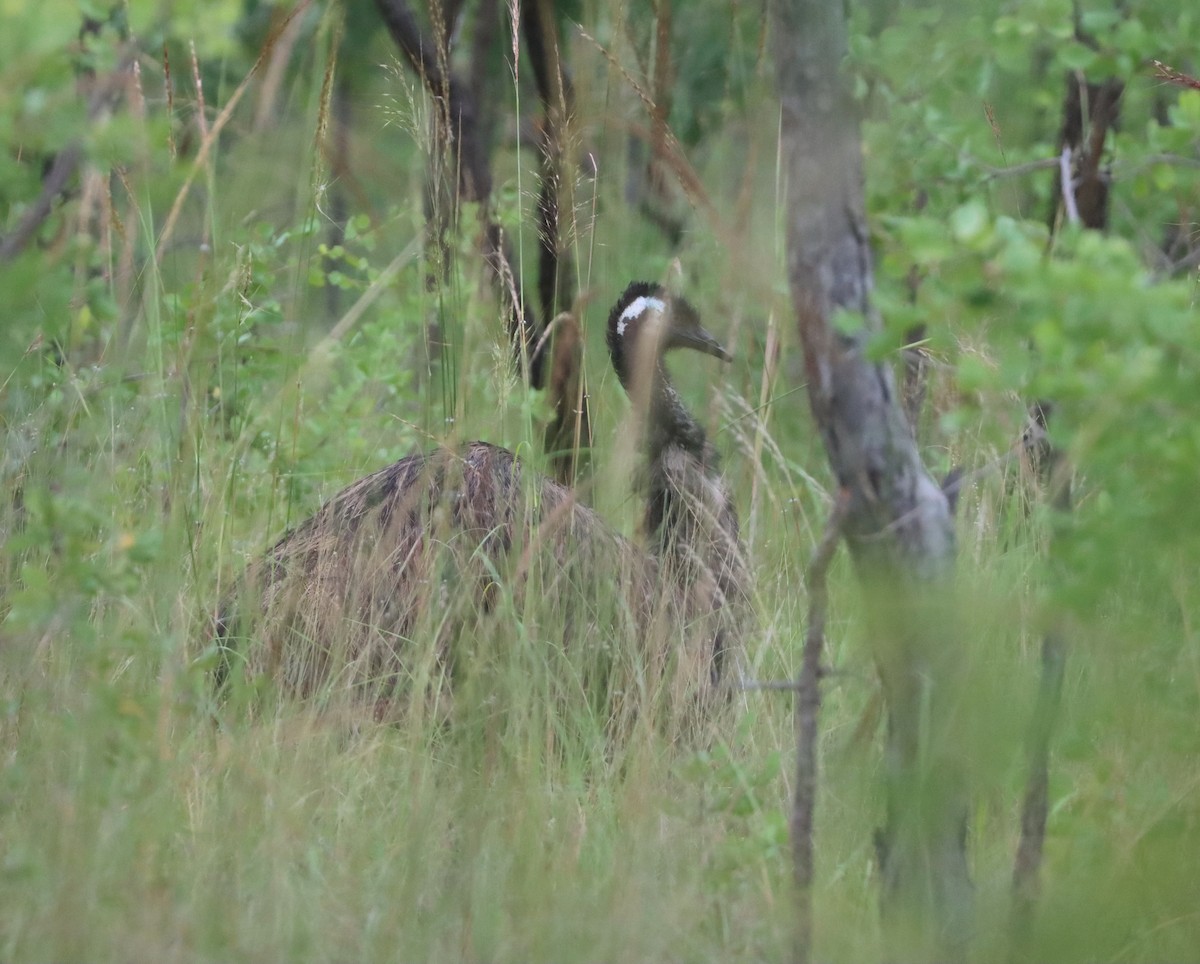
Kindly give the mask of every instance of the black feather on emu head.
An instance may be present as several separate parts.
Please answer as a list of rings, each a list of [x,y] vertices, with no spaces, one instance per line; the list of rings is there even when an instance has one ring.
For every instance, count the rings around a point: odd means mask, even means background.
[[[691,348],[727,361],[733,358],[713,335],[704,329],[695,308],[683,298],[672,296],[663,286],[650,282],[632,282],[615,304],[608,319],[607,342],[613,366],[623,386],[628,389],[643,352],[651,353],[656,369],[664,353],[675,348]]]

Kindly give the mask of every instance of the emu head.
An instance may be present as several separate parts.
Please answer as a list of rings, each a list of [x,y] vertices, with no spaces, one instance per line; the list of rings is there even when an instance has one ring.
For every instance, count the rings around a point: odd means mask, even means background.
[[[697,310],[683,298],[673,296],[662,286],[648,282],[632,282],[615,304],[608,319],[607,342],[613,366],[623,386],[630,391],[638,371],[647,371],[662,376],[661,358],[667,351],[677,348],[691,348],[727,361],[732,358],[719,341],[702,327]]]

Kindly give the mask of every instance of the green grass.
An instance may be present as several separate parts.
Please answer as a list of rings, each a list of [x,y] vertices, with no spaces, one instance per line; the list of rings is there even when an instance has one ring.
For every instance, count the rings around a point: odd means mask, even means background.
[[[233,141],[159,268],[146,260],[133,300],[122,307],[114,290],[75,292],[95,283],[69,260],[27,258],[3,272],[15,319],[0,362],[0,492],[0,960],[687,961],[786,959],[793,908],[786,823],[793,740],[789,698],[779,693],[746,692],[697,739],[673,742],[648,725],[613,743],[581,700],[545,696],[569,690],[526,638],[492,640],[518,655],[489,695],[468,691],[460,721],[389,726],[278,700],[218,706],[211,691],[208,620],[224,585],[279,534],[348,482],[421,445],[480,437],[538,456],[537,406],[511,375],[501,323],[464,230],[457,269],[445,286],[426,293],[420,264],[406,263],[386,286],[377,273],[413,240],[420,223],[418,152],[395,130],[386,134],[407,193],[357,228],[338,318],[367,291],[376,301],[334,346],[323,346],[325,295],[306,280],[323,273],[321,221],[305,170],[281,180],[269,151],[292,157],[310,138],[311,118],[275,139]],[[1181,576],[1142,606],[1135,586],[1071,626],[1067,685],[1054,758],[1044,891],[1030,953],[1039,960],[1190,960],[1200,942],[1193,856],[1200,851],[1200,641],[1193,626],[1194,577]],[[754,678],[791,678],[805,625],[804,566],[828,505],[825,460],[808,419],[781,277],[773,197],[758,196],[735,257],[701,228],[681,252],[692,297],[718,336],[732,336],[739,359],[728,372],[682,371],[680,379],[726,457],[757,577],[758,628],[745,657]],[[960,513],[964,680],[954,714],[976,801],[970,843],[978,901],[976,958],[993,961],[1005,953],[1008,886],[1024,772],[1022,743],[1036,684],[1044,531],[1022,519],[1011,483],[992,473],[966,491]],[[872,832],[882,818],[879,705],[855,578],[843,557],[833,574],[817,844],[817,956],[856,962],[882,957]],[[604,172],[595,223],[581,227],[576,249],[581,284],[594,295],[585,313],[599,467],[615,452],[624,402],[607,368],[600,334],[608,303],[632,276],[664,271],[663,243],[621,203],[619,171]],[[1009,437],[1015,400],[996,394],[974,426],[929,448],[931,462],[993,463]],[[133,173],[134,199],[120,210],[145,257],[179,180],[158,157]],[[600,484],[593,501],[617,526],[631,532],[637,507]],[[768,317],[784,338],[783,359],[762,403]],[[509,223],[520,224],[514,158],[506,158],[498,191]],[[738,161],[716,150],[703,174],[717,184]],[[764,183],[772,184],[770,122],[758,152]],[[954,402],[950,376],[934,375],[939,413]],[[622,157],[618,133],[600,128],[606,158]],[[84,242],[80,265],[105,263],[106,249]],[[365,136],[359,147],[367,169],[384,164]],[[438,322],[447,347],[430,348],[429,323]]]

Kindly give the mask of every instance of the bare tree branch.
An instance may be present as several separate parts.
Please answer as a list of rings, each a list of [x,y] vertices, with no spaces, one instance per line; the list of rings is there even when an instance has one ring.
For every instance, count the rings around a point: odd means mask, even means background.
[[[1061,626],[1053,625],[1043,635],[1039,692],[1028,739],[1028,775],[1022,810],[1020,835],[1013,873],[1012,939],[1019,946],[1028,940],[1038,892],[1048,811],[1049,751],[1051,737],[1060,702],[1067,648]],[[1095,230],[1106,230],[1108,221],[1110,176],[1101,166],[1106,138],[1117,122],[1124,83],[1112,77],[1101,83],[1090,83],[1079,73],[1068,74],[1060,142],[1062,166],[1055,186],[1071,222]],[[1064,455],[1052,445],[1046,432],[1053,403],[1039,400],[1030,406],[1030,427],[1026,434],[1031,459],[1053,507],[1059,513],[1070,513],[1072,505],[1070,469]],[[1057,218],[1057,203],[1050,224]],[[1076,161],[1072,178],[1072,157]]]
[[[1064,638],[1057,629],[1052,629],[1043,636],[1041,659],[1041,677],[1035,710],[1029,733],[1029,765],[1026,789],[1022,805],[1020,835],[1013,873],[1014,907],[1013,931],[1019,941],[1027,939],[1039,890],[1039,882],[1048,812],[1049,762],[1050,741],[1058,711],[1065,669],[1066,647]]]
[[[573,88],[561,56],[555,12],[551,0],[530,0],[524,7],[522,25],[542,109],[539,151],[540,172],[537,211],[539,251],[539,296],[544,318],[555,318],[543,334],[537,355],[541,365],[554,414],[544,433],[544,448],[550,456],[556,479],[567,485],[575,484],[593,440],[583,368],[583,336],[577,319],[572,313],[575,296],[575,273],[569,237],[574,208],[569,153],[573,112]]]
[[[814,820],[819,771],[817,752],[821,698],[820,683],[824,673],[821,663],[824,645],[828,595],[827,590],[828,569],[841,538],[841,526],[849,503],[848,494],[843,489],[810,561],[806,576],[808,593],[808,621],[800,672],[796,681],[795,722],[797,738],[796,777],[790,826],[794,878],[798,893],[797,923],[794,954],[796,964],[809,964],[813,932],[811,887],[813,882]]]
[[[567,178],[567,159],[568,127],[573,111],[573,89],[562,63],[553,7],[549,0],[533,0],[525,5],[522,25],[543,113],[540,143],[540,184],[537,208],[539,235],[539,294],[543,314],[547,319],[570,309],[574,300],[574,278],[569,246],[564,243],[564,209],[569,213],[571,209]],[[564,194],[568,203],[563,205]]]
[[[41,193],[35,202],[27,208],[18,224],[11,233],[0,242],[0,262],[10,262],[22,251],[49,216],[56,200],[65,192],[82,158],[82,141],[74,140],[57,153],[43,181]]]
[[[56,154],[44,177],[38,198],[25,210],[17,225],[8,236],[0,240],[0,263],[10,262],[26,247],[53,210],[55,202],[69,190],[73,178],[83,158],[83,139],[77,138],[71,141]],[[94,120],[104,112],[113,108],[125,92],[130,81],[136,57],[132,48],[125,51],[118,64],[110,74],[95,82],[88,103],[88,120]]]

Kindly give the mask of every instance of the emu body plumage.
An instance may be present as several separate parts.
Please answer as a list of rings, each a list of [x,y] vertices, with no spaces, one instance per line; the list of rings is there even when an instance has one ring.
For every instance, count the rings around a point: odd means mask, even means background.
[[[614,368],[644,419],[635,485],[644,499],[643,548],[624,538],[565,487],[528,469],[508,450],[483,442],[411,455],[344,488],[249,567],[221,607],[216,631],[228,653],[240,653],[249,675],[269,674],[288,691],[306,697],[342,683],[387,702],[414,688],[427,692],[458,676],[486,638],[495,637],[506,621],[536,645],[609,652],[612,662],[629,666],[628,679],[668,679],[671,690],[705,697],[715,691],[744,632],[748,580],[734,506],[720,474],[716,454],[667,378],[661,355],[674,347],[690,347],[725,358],[727,353],[702,329],[692,307],[648,284],[633,284],[612,309],[607,337]]]

